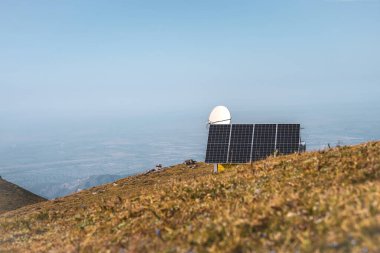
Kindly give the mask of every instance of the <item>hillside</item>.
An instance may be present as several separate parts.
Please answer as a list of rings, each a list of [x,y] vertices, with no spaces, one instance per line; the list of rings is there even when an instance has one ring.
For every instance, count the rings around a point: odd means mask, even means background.
[[[14,210],[21,207],[43,201],[45,201],[45,199],[26,190],[16,185],[5,180],[0,178],[0,213],[11,210]]]
[[[95,252],[99,251],[122,252],[265,252],[272,250],[279,252],[348,252],[380,252],[380,142],[316,152],[272,158],[249,165],[240,165],[216,175],[212,174],[212,165],[199,163],[193,170],[184,165],[174,166],[163,171],[125,178],[110,184],[89,189],[63,198],[26,207],[0,215],[0,252],[39,252],[51,250],[55,252]]]

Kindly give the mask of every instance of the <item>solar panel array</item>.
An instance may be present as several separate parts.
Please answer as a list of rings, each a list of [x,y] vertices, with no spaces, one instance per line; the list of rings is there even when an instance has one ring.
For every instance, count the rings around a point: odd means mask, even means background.
[[[246,163],[263,159],[275,153],[282,154],[290,154],[299,151],[300,145],[300,124],[233,124],[229,125],[210,125],[205,163]]]

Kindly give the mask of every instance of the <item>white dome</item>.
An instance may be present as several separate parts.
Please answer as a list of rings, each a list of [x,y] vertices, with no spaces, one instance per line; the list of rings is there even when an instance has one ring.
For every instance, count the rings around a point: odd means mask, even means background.
[[[228,109],[224,106],[216,106],[212,111],[209,117],[209,124],[230,124],[231,122],[231,115]]]

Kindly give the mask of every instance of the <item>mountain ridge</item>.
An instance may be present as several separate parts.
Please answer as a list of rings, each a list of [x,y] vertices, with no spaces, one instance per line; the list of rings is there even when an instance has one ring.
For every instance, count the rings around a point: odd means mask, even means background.
[[[46,201],[46,199],[31,192],[17,185],[7,181],[0,177],[0,213],[13,210],[29,205],[44,201]]]

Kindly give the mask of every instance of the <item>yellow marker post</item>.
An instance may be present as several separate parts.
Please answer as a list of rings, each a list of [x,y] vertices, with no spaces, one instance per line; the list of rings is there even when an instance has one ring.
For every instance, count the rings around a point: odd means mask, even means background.
[[[221,172],[222,172],[226,169],[225,168],[223,164],[218,164],[217,167],[218,165],[217,169],[218,173]]]
[[[237,164],[214,164],[214,168],[213,173],[217,173],[225,171],[227,169],[229,169],[235,166]]]

